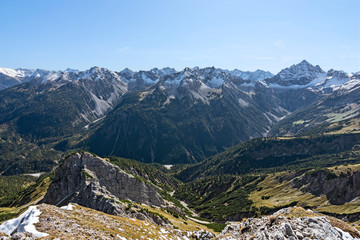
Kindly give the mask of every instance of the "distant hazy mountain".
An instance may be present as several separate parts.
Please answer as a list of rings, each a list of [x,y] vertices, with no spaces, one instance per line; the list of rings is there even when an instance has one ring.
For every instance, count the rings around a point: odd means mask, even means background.
[[[31,76],[31,80],[25,83],[0,91],[0,124],[7,123],[11,123],[15,125],[18,132],[20,133],[38,138],[62,135],[72,133],[75,128],[81,127],[103,116],[106,112],[114,107],[118,102],[121,96],[127,91],[127,87],[126,83],[122,81],[118,75],[111,71],[105,69],[94,67],[89,70],[81,72],[67,71],[61,71],[55,72],[51,71],[39,70],[34,71]]]
[[[35,70],[23,69],[18,69],[0,68],[0,91],[6,88],[31,80],[31,76],[34,71]]]

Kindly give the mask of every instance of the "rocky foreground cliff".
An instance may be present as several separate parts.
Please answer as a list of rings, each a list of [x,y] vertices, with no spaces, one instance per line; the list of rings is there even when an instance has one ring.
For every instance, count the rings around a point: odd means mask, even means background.
[[[246,240],[250,239],[255,240],[275,239],[280,240],[307,240],[311,239],[342,240],[349,240],[360,239],[360,233],[349,225],[335,218],[324,216],[298,207],[292,208],[286,208],[279,211],[272,215],[259,218],[253,218],[245,219],[241,222],[236,222],[228,223],[227,227],[219,234],[214,233],[200,229],[196,230],[192,230],[174,227],[164,227],[145,220],[110,215],[74,204],[70,204],[64,207],[59,208],[52,205],[43,204],[36,206],[37,218],[34,222],[34,217],[25,216],[25,220],[20,220],[19,227],[9,224],[11,228],[6,228],[0,225],[0,238],[4,240],[17,239],[25,239],[30,240],[38,238],[45,239],[116,239],[124,240],[129,239],[150,239],[203,240],[231,240],[240,239]],[[11,232],[11,236],[1,233],[1,231],[5,231]],[[27,227],[31,231],[24,231]],[[27,225],[20,222],[27,222]]]
[[[54,205],[61,206],[71,203],[76,203],[106,213],[117,215],[124,215],[142,219],[148,218],[150,214],[145,212],[129,211],[126,203],[130,201],[157,206],[161,206],[166,203],[155,187],[147,183],[138,177],[127,173],[122,170],[117,166],[101,158],[85,152],[83,153],[75,153],[66,158],[56,171],[55,176],[42,202]],[[153,215],[149,217],[159,224],[163,224],[165,220]]]

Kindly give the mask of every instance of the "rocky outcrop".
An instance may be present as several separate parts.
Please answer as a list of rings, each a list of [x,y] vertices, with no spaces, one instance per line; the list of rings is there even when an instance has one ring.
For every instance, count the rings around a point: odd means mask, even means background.
[[[128,200],[158,206],[164,205],[164,200],[153,186],[125,172],[115,165],[112,164],[99,157],[94,156],[89,153],[76,153],[66,158],[56,171],[55,176],[44,198],[43,202],[55,205],[63,205],[70,202],[77,203],[84,206],[111,214],[119,214],[124,213],[124,205],[118,200]]]
[[[286,208],[280,210],[272,215],[260,218],[250,218],[240,223],[234,223],[227,225],[220,235],[219,234],[218,239],[255,239],[259,240],[272,239],[279,239],[283,240],[287,239],[291,240],[312,239],[359,239],[360,233],[355,229],[344,223],[339,220],[332,220],[327,217],[318,215],[300,208]]]
[[[360,172],[358,171],[353,172],[343,173],[338,176],[330,170],[320,170],[312,173],[303,175],[298,181],[294,181],[295,187],[299,188],[305,192],[309,192],[317,196],[326,195],[329,202],[332,204],[340,205],[351,201],[356,197],[360,196]]]

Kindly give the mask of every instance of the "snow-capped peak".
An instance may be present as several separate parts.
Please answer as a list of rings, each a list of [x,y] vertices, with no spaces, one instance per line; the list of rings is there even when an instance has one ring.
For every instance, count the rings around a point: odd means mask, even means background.
[[[122,74],[124,74],[133,75],[135,72],[128,68],[126,68],[121,71],[119,72]]]
[[[274,75],[271,73],[270,72],[257,69],[257,70],[253,72],[249,71],[243,71],[236,69],[232,71],[229,72],[232,74],[236,76],[240,77],[245,80],[248,80],[252,82],[256,81],[265,80],[265,79],[273,77]]]
[[[267,80],[267,84],[268,83],[276,84],[282,86],[288,86],[297,85],[299,86],[304,85],[308,85],[316,79],[316,83],[323,81],[326,77],[326,74],[318,65],[314,66],[305,60],[304,60],[298,64],[293,65],[290,67],[282,70],[276,75],[272,78]]]
[[[17,79],[22,78],[24,78],[31,75],[34,71],[34,70],[20,68],[13,70],[15,69],[5,68],[0,68],[0,73],[9,77]]]

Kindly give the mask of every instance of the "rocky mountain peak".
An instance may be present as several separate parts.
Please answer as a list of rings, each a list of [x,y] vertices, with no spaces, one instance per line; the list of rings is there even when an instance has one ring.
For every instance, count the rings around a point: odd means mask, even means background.
[[[236,69],[232,71],[231,70],[231,74],[241,78],[245,80],[248,80],[252,82],[264,80],[268,78],[270,78],[274,76],[272,73],[258,69],[257,70],[253,72],[249,71],[243,71]]]
[[[267,83],[272,84],[276,84],[281,86],[302,85],[306,85],[320,78],[324,81],[326,74],[318,65],[314,66],[305,60],[303,61],[288,68],[282,70],[276,75],[272,78],[266,80]]]
[[[163,205],[164,201],[157,191],[154,187],[125,172],[118,167],[103,159],[88,153],[76,153],[66,158],[56,171],[55,176],[44,198],[43,202],[55,205],[63,205],[72,202],[104,212],[114,214],[121,214],[123,210],[122,206],[116,203],[120,200],[129,200],[152,205],[159,206]]]
[[[149,71],[162,77],[166,75],[168,75],[176,73],[176,70],[174,68],[166,67],[167,68],[157,69],[159,68],[154,68]]]

